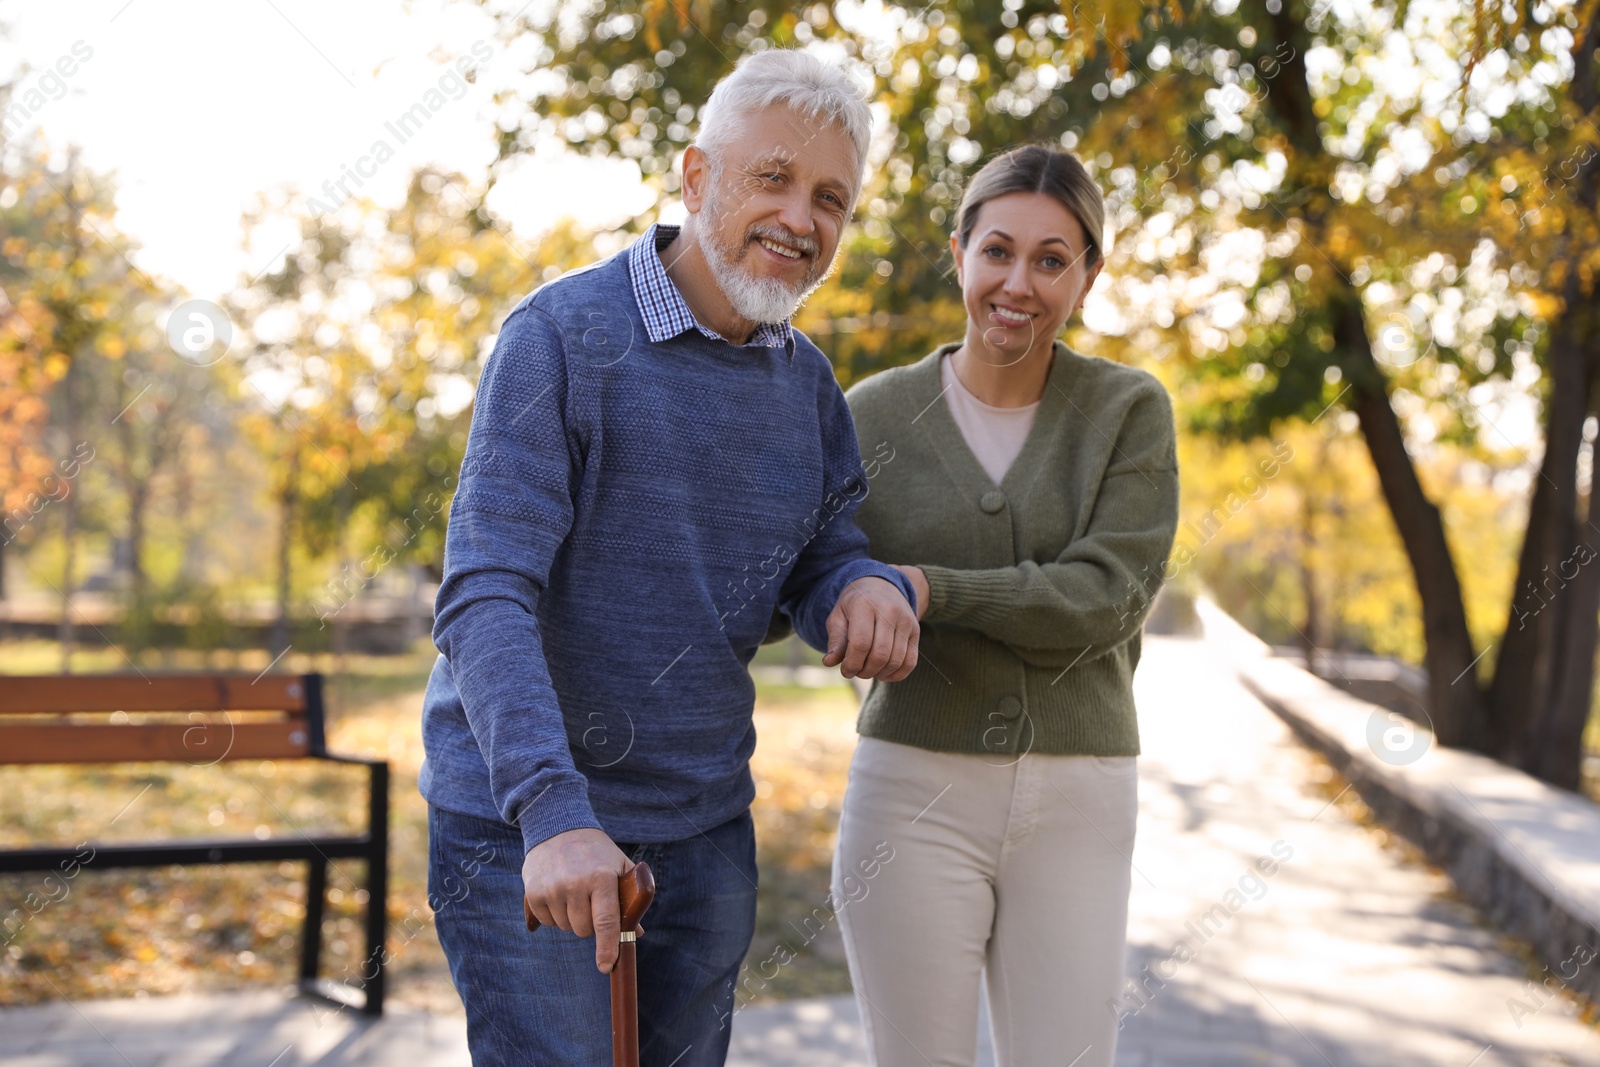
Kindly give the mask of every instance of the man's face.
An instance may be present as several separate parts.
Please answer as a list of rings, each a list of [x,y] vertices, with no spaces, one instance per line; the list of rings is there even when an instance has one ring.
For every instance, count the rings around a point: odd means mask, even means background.
[[[835,124],[810,118],[782,104],[740,116],[733,135],[712,161],[695,147],[685,157],[684,201],[696,218],[697,239],[721,289],[742,317],[759,323],[785,320],[829,274],[857,192],[859,174],[851,139]]]

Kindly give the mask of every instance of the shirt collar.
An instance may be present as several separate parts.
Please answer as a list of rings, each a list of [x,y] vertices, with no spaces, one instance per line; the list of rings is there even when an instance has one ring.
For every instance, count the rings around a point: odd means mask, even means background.
[[[659,254],[678,234],[681,227],[657,223],[652,225],[629,249],[629,264],[632,286],[650,341],[658,343],[693,329],[710,339],[732,344],[727,338],[697,321],[680,291],[667,274]],[[759,324],[748,341],[739,347],[762,347],[783,348],[792,363],[795,350],[794,332],[789,319],[780,322]]]

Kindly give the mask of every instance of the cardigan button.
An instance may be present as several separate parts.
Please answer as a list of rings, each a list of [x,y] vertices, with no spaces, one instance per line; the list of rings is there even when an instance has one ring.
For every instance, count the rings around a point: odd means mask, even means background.
[[[979,503],[982,510],[989,514],[995,514],[1001,511],[1006,505],[1006,496],[999,490],[992,490],[985,493],[980,499]]]
[[[1023,707],[1021,701],[1016,695],[1006,695],[999,700],[996,711],[1005,719],[1014,719],[1021,715]]]

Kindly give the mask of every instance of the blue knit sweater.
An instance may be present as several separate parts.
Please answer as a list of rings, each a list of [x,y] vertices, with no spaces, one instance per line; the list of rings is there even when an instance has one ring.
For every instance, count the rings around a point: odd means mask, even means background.
[[[871,560],[852,516],[869,487],[850,413],[827,358],[796,330],[785,347],[737,346],[694,329],[653,341],[631,278],[641,259],[627,251],[556,280],[525,297],[505,320],[479,383],[469,439],[450,516],[433,636],[439,651],[422,710],[425,755],[418,788],[437,807],[517,824],[527,849],[566,829],[598,827],[620,842],[680,840],[743,813],[755,795],[747,763],[755,745],[754,687],[747,669],[777,606],[809,645],[826,648],[825,621],[845,585],[866,575],[887,578],[914,604],[913,589],[897,570]]]

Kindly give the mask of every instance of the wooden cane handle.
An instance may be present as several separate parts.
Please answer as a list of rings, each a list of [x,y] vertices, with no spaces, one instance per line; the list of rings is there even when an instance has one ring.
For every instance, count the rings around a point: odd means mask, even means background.
[[[621,932],[636,932],[641,918],[652,902],[655,894],[655,884],[652,873],[647,863],[641,862],[619,878],[618,891],[621,916]],[[531,906],[525,896],[524,908],[527,927],[530,932],[538,930],[540,923],[534,916]]]
[[[639,862],[626,874],[619,879],[619,900],[621,912],[621,931],[636,931],[645,912],[653,901],[656,889],[652,871],[647,863]]]

